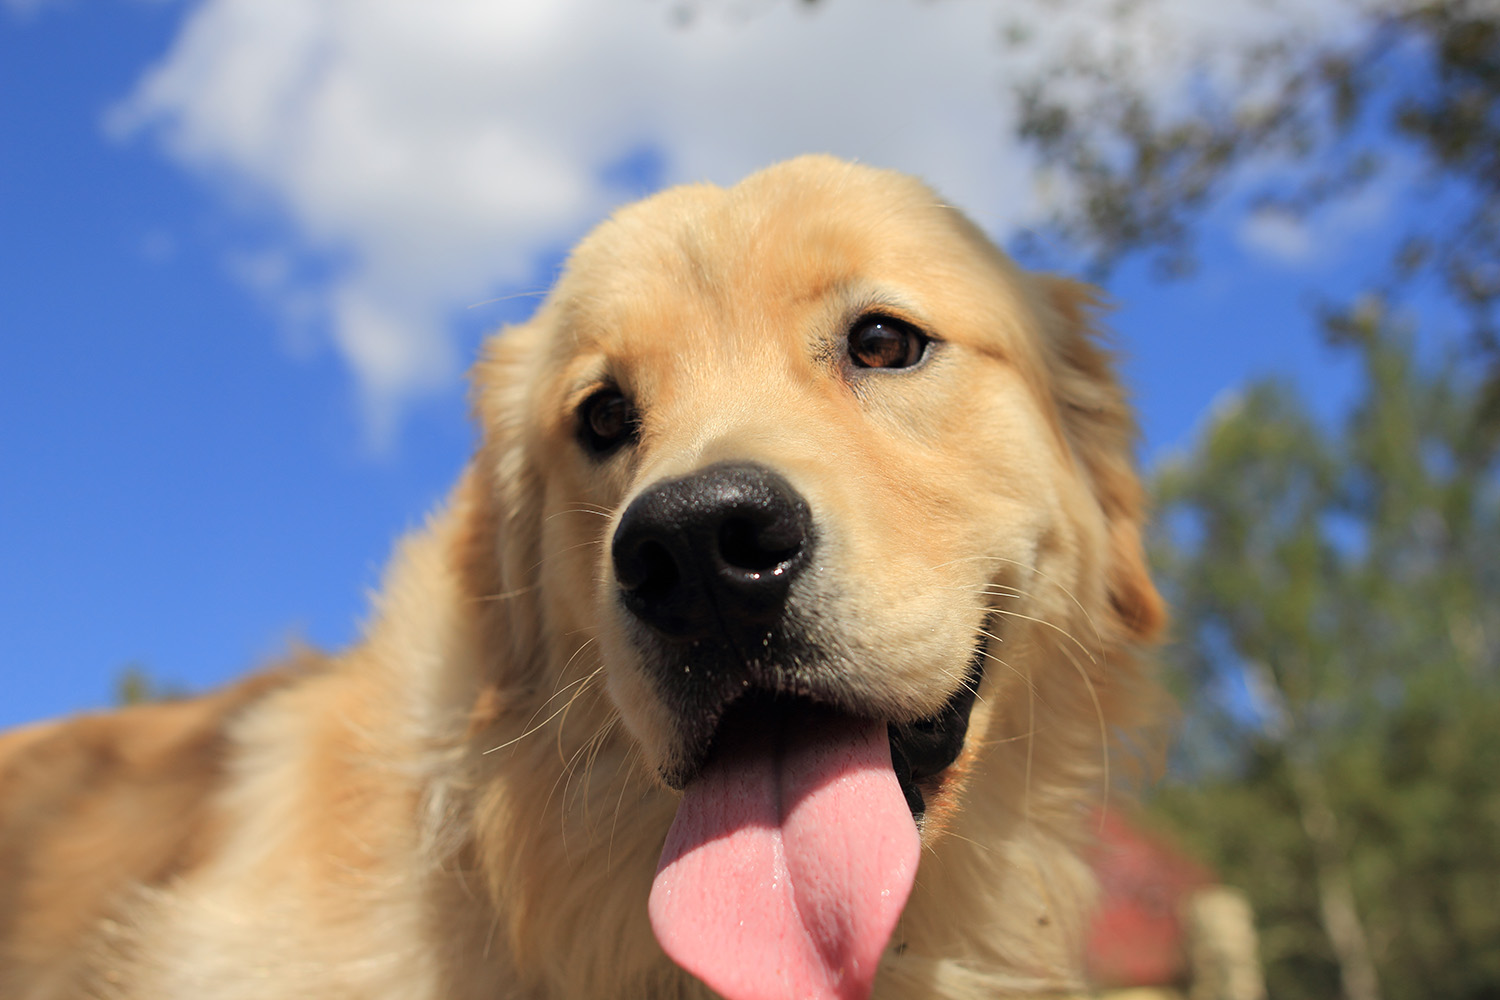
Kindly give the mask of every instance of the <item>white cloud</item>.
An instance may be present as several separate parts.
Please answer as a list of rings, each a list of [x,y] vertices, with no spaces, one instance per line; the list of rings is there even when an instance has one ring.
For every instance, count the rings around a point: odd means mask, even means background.
[[[1263,208],[1247,214],[1241,223],[1238,235],[1241,243],[1248,248],[1284,264],[1295,265],[1303,263],[1313,254],[1314,239],[1309,226],[1305,220],[1287,211],[1275,208]]]
[[[1016,0],[970,0],[937,4],[884,0],[670,6],[654,0],[564,0],[496,3],[491,0],[200,0],[168,52],[110,117],[117,134],[149,133],[175,160],[221,184],[229,195],[273,210],[288,223],[287,245],[235,253],[264,262],[311,255],[325,262],[316,280],[250,269],[262,292],[316,300],[332,342],[353,370],[376,436],[396,426],[403,401],[448,383],[459,365],[449,320],[453,310],[532,280],[538,255],[567,246],[625,195],[605,169],[635,151],[659,150],[666,183],[703,179],[728,184],[759,167],[800,152],[824,151],[917,173],[997,233],[1036,217],[1042,196],[1012,139],[1005,85],[1056,50],[1042,45],[1019,57],[998,40]],[[1239,37],[1263,5],[1253,0],[1163,0],[1167,21],[1137,30],[1159,54],[1145,63],[1169,91],[1188,70],[1164,42],[1173,34]],[[1120,39],[1099,29],[1102,0],[1089,0],[1035,21],[1059,44]]]
[[[1378,232],[1390,219],[1402,190],[1420,181],[1420,165],[1410,156],[1392,155],[1378,176],[1356,189],[1301,214],[1272,205],[1249,212],[1241,220],[1235,235],[1241,246],[1284,267],[1303,268],[1313,265],[1324,267],[1337,265],[1350,253],[1360,251],[1362,243]],[[1245,178],[1244,187],[1252,191],[1256,184],[1272,184],[1285,175],[1273,169]]]

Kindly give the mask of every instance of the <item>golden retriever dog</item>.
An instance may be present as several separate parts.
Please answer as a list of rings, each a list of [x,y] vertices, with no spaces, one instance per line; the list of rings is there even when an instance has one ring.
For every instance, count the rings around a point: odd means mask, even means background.
[[[1093,886],[1085,855],[1117,740],[1145,720],[1152,690],[1136,657],[1164,617],[1143,561],[1131,415],[1092,322],[1094,296],[1081,284],[1019,272],[969,221],[916,180],[813,156],[770,168],[729,189],[697,184],[626,207],[584,239],[533,319],[493,336],[472,375],[481,442],[444,508],[397,548],[362,639],[339,655],[308,654],[218,694],[27,727],[0,738],[0,994],[5,1000],[667,998],[971,998],[1076,989]]]

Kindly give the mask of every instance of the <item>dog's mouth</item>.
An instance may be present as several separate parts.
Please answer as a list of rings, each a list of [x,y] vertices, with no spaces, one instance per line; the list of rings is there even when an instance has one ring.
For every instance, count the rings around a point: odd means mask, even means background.
[[[962,684],[936,713],[911,721],[884,721],[892,769],[911,815],[920,824],[933,783],[956,760],[963,748],[970,716],[983,675],[984,652],[982,643],[975,649]],[[817,698],[752,689],[728,705],[723,711],[706,746],[687,767],[676,772],[673,785],[683,790],[722,752],[735,752],[742,733],[779,732],[789,727],[812,724],[809,720],[850,715]]]
[[[950,766],[962,751],[970,716],[983,675],[985,652],[982,637],[976,644],[961,685],[936,713],[916,720],[885,721],[892,767],[912,815],[920,821],[926,809],[926,786]],[[785,718],[813,707],[830,708],[837,714],[859,714],[844,712],[834,699],[811,694],[792,694],[753,686],[692,727],[692,731],[703,734],[685,753],[678,765],[662,773],[666,784],[682,792],[722,749],[725,734],[745,729],[777,729]]]
[[[937,778],[957,759],[963,748],[972,711],[983,676],[984,652],[983,641],[976,646],[963,683],[936,714],[911,722],[887,724],[893,769],[913,817],[921,817],[925,812],[926,804],[922,786]]]
[[[983,646],[977,648],[962,686],[935,715],[913,721],[891,722],[857,715],[807,697],[754,691],[735,700],[720,716],[700,763],[693,769],[666,840],[651,894],[650,915],[656,937],[671,958],[729,1000],[771,996],[867,997],[881,956],[913,886],[920,848],[918,827],[926,807],[924,792],[960,755],[982,670]]]

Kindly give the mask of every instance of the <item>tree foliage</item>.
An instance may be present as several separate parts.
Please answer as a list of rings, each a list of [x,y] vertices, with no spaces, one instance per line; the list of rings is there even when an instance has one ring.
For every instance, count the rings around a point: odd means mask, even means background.
[[[1391,241],[1389,265],[1370,277],[1390,298],[1412,289],[1436,290],[1461,312],[1473,346],[1491,366],[1481,413],[1500,422],[1500,31],[1500,4],[1493,0],[1342,0],[1349,27],[1314,39],[1292,27],[1229,50],[1203,51],[1186,96],[1164,101],[1151,89],[1138,31],[1097,31],[1044,73],[1018,86],[1019,131],[1073,194],[1059,202],[1048,232],[1084,251],[1100,271],[1137,252],[1149,255],[1166,275],[1193,269],[1200,218],[1212,211],[1261,213],[1297,221],[1383,182],[1399,191],[1399,234]],[[1159,0],[1136,0],[1111,5],[1119,27],[1171,16]]]
[[[1273,383],[1259,383],[1213,420],[1192,454],[1162,468],[1157,479],[1161,521],[1154,551],[1161,581],[1179,617],[1180,640],[1167,655],[1189,711],[1175,774],[1153,803],[1160,818],[1251,894],[1259,912],[1270,994],[1279,998],[1353,996],[1480,998],[1500,995],[1500,777],[1500,482],[1490,440],[1473,421],[1477,384],[1452,362],[1433,371],[1418,363],[1410,340],[1374,308],[1342,321],[1340,335],[1363,364],[1362,398],[1340,427],[1321,428],[1292,390]],[[1361,951],[1372,982],[1357,982]]]
[[[1078,250],[1102,273],[1131,255],[1148,257],[1166,277],[1192,272],[1204,228],[1259,214],[1302,223],[1381,185],[1394,194],[1390,237],[1367,277],[1371,292],[1354,303],[1322,302],[1323,336],[1360,359],[1359,403],[1336,426],[1321,426],[1292,388],[1267,381],[1245,390],[1232,408],[1216,414],[1192,452],[1157,473],[1161,520],[1154,556],[1181,634],[1167,663],[1185,704],[1185,731],[1171,781],[1154,800],[1156,815],[1253,896],[1259,913],[1272,997],[1500,997],[1500,622],[1500,489],[1495,460],[1500,408],[1500,4],[1492,0],[1332,0],[1344,28],[1323,34],[1276,31],[1201,53],[1190,87],[1163,98],[1140,27],[1178,11],[1164,0],[1124,0],[1111,6],[1109,30],[1091,31],[1045,72],[1019,88],[1020,130],[1067,192],[1044,234]],[[1465,351],[1433,366],[1439,343],[1461,343]],[[1438,335],[1455,320],[1465,337]]]
[[[148,669],[140,663],[132,661],[120,669],[114,681],[114,703],[122,707],[179,699],[187,696],[187,691],[179,685],[154,678]]]

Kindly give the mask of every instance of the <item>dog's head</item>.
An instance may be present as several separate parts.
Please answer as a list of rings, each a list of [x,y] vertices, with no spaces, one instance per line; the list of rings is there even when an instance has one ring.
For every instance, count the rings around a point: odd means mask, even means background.
[[[503,517],[500,590],[533,589],[541,633],[561,639],[530,658],[544,665],[579,656],[599,667],[628,736],[660,783],[685,793],[657,889],[681,899],[699,892],[696,877],[735,897],[726,859],[673,881],[670,868],[748,825],[779,828],[789,865],[838,866],[847,852],[892,855],[877,872],[852,861],[834,894],[884,888],[885,931],[831,930],[836,913],[810,932],[840,948],[887,934],[910,885],[918,834],[933,841],[959,806],[996,717],[1018,691],[1037,691],[1040,650],[1062,650],[1047,670],[1081,673],[1086,690],[1065,697],[1099,699],[1113,651],[1154,633],[1163,612],[1142,564],[1129,414],[1087,320],[1093,299],[1080,285],[1023,275],[968,221],[911,178],[822,158],[804,158],[766,170],[731,188],[677,188],[620,211],[578,247],[534,320],[499,337],[478,372],[479,408]],[[853,849],[793,824],[855,824],[873,831]],[[675,902],[653,900],[653,917],[670,925]],[[830,961],[873,965],[877,952]],[[722,938],[681,947],[721,948]]]

